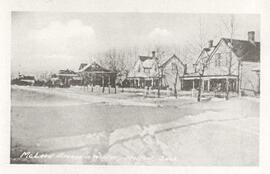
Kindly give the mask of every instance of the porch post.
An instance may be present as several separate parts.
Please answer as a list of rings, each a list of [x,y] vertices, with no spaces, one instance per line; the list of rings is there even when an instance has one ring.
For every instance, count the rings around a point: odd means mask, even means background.
[[[102,93],[104,93],[105,89],[105,83],[104,78],[104,74],[102,74]]]
[[[208,81],[208,89],[207,89],[209,93],[210,91],[210,78]]]
[[[111,82],[110,75],[109,73],[108,86],[108,91],[110,95],[110,86]]]
[[[201,89],[203,93],[204,89],[204,79],[202,79],[202,89]]]
[[[257,74],[258,82],[257,88],[258,92],[257,90],[258,94],[260,94],[260,72],[255,73]]]
[[[181,90],[183,90],[183,81],[182,77],[180,81],[181,85]]]
[[[227,101],[229,98],[229,80],[227,76],[226,78],[226,92],[225,97]]]
[[[117,92],[116,79],[116,73],[114,76],[114,81],[113,79],[114,83],[115,89],[115,95]]]
[[[93,78],[93,74],[91,74],[91,92],[93,92],[93,82],[94,84]]]

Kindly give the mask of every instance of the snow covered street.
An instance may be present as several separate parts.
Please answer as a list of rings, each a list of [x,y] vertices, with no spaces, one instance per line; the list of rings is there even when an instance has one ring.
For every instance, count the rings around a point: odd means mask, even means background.
[[[108,164],[117,165],[121,164],[136,165],[170,165],[193,166],[217,166],[258,165],[259,153],[259,98],[232,98],[228,101],[218,99],[197,103],[194,98],[183,97],[176,99],[172,98],[150,99],[124,93],[99,96],[86,92],[81,89],[53,89],[33,87],[12,87],[12,109],[11,113],[12,127],[11,163],[49,163]]]

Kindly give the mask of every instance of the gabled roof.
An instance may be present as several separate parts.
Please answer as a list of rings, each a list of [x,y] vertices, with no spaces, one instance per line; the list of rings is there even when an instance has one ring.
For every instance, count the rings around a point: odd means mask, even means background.
[[[65,70],[59,70],[58,76],[68,76],[73,77],[78,75],[73,71],[68,69],[67,69]]]
[[[209,59],[216,47],[217,46],[215,46],[214,46],[210,48],[204,48],[199,55],[195,63],[196,65],[198,63],[199,59],[200,59],[202,54],[204,53],[208,54],[207,55]]]
[[[77,74],[73,71],[68,69],[64,70],[59,70],[59,74]]]
[[[163,67],[167,65],[170,61],[171,60],[174,58],[178,60],[184,67],[186,65],[180,60],[182,59],[178,58],[174,53],[174,55],[162,62],[161,61],[160,67]]]
[[[143,68],[152,68],[155,63],[156,65],[156,63],[155,59],[148,59],[142,62],[142,64]]]
[[[139,56],[139,58],[142,62],[143,61],[150,59],[153,59],[153,57],[149,56]]]
[[[253,43],[247,40],[242,40],[232,39],[232,43],[233,49],[232,48],[233,53],[243,61],[254,62],[260,62],[260,42],[255,42]],[[224,41],[226,45],[230,48],[231,48],[231,39],[227,38],[221,38],[217,45],[211,48],[212,49],[206,48],[204,48],[201,52],[195,64],[197,64],[198,61],[203,53],[205,52],[207,53],[209,58],[208,59],[207,61],[209,62],[218,48],[219,48],[219,45]]]
[[[87,66],[87,63],[81,63],[79,67],[79,71],[80,70],[86,66]]]
[[[101,66],[95,62],[92,63],[90,63],[83,67],[84,68],[79,69],[78,73],[79,72],[85,72],[83,71],[90,72],[98,72],[96,71],[101,72],[113,72]]]
[[[242,61],[256,62],[260,62],[260,42],[255,42],[253,43],[247,40],[240,40],[232,39],[232,44],[233,48],[232,50],[237,57],[241,58]],[[223,38],[220,40],[224,40],[227,45],[228,45],[231,43],[231,39],[227,38]]]
[[[33,76],[24,76],[24,74],[21,78],[21,79],[26,80],[35,80],[35,77]]]
[[[155,58],[146,56],[139,56],[139,60],[136,62],[141,64],[143,68],[148,69],[146,68],[150,69],[154,66],[158,67],[157,66],[157,63]],[[134,70],[134,69],[136,65],[135,65],[132,71],[129,72],[128,76],[131,77],[154,77],[158,76],[158,71],[150,71],[149,73],[145,73],[143,70],[139,71],[140,72]],[[175,55],[172,56],[163,60],[161,60],[161,62],[159,66],[159,68],[166,66],[173,58],[177,59],[184,67],[186,65]]]

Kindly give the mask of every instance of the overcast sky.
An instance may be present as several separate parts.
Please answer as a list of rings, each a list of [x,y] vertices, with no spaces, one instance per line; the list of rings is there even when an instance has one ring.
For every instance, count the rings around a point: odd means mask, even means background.
[[[188,42],[194,42],[198,36],[200,20],[206,33],[205,37],[207,40],[214,39],[216,43],[220,37],[228,37],[228,33],[224,27],[223,21],[227,21],[231,15],[221,15],[183,14],[139,13],[56,13],[34,12],[12,12],[12,54],[11,67],[13,73],[22,72],[28,73],[46,71],[55,71],[68,68],[77,70],[81,62],[87,62],[91,56],[98,52],[114,47],[118,47],[122,48],[135,46],[140,47],[153,43],[172,44],[183,46]],[[235,38],[240,39],[247,39],[247,31],[256,31],[255,40],[260,41],[260,19],[258,15],[235,15],[235,19],[237,27]]]

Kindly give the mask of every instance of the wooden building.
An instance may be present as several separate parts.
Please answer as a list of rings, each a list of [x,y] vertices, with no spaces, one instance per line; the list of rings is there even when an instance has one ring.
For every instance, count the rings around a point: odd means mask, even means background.
[[[11,82],[12,85],[18,85],[27,86],[31,86],[35,84],[35,77],[33,76],[26,76],[19,73],[18,78],[12,79]]]
[[[198,88],[198,81],[201,75],[203,85],[202,83],[203,90],[208,91],[212,91],[218,88],[222,91],[225,91],[227,87],[226,85],[228,81],[229,86],[229,90],[233,92],[240,92],[247,93],[258,94],[260,90],[260,74],[259,76],[260,68],[260,42],[255,42],[255,34],[252,30],[252,32],[248,32],[248,40],[241,40],[226,38],[221,38],[219,42],[213,47],[213,41],[209,41],[209,45],[208,48],[203,49],[197,60],[194,65],[194,73],[186,75],[182,78],[185,84],[183,89]],[[204,70],[202,75],[202,69]]]
[[[77,73],[71,70],[67,69],[65,70],[60,70],[58,74],[57,75],[58,80],[59,78],[60,83],[60,87],[70,87],[72,83],[72,80],[77,77],[78,77]]]
[[[181,89],[181,84],[179,80],[179,76],[183,76],[186,71],[186,65],[175,55],[172,56],[163,60],[160,60],[160,58],[156,57],[155,52],[153,51],[151,56],[139,56],[138,60],[135,64],[133,68],[129,73],[127,78],[131,87],[138,88],[143,88],[147,87],[158,88],[158,84],[160,79],[161,88],[174,88],[175,83],[177,85],[177,89]]]
[[[79,76],[82,77],[82,85],[90,85],[94,86],[98,85],[104,87],[109,87],[107,86],[114,87],[115,87],[116,76],[116,72],[109,70],[101,66],[95,62],[87,64],[85,63],[83,63],[81,64],[78,71]]]

